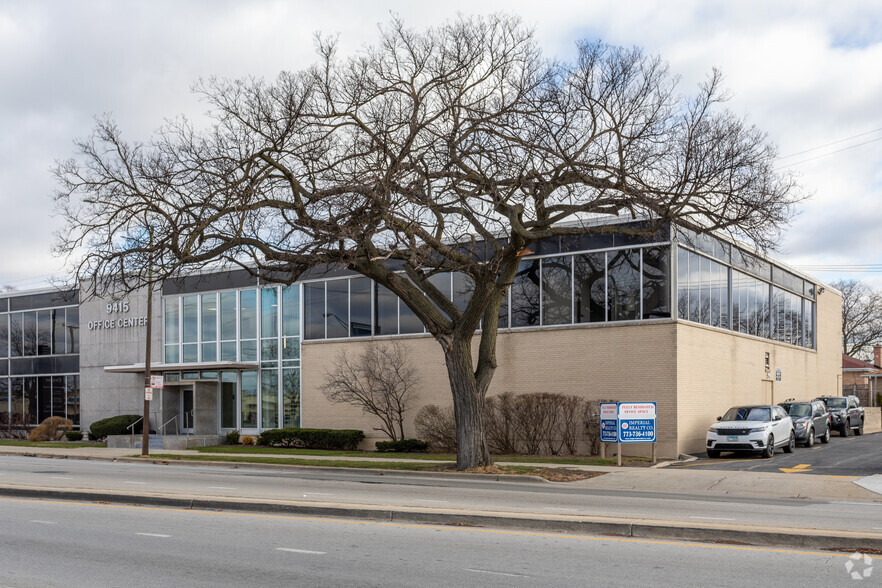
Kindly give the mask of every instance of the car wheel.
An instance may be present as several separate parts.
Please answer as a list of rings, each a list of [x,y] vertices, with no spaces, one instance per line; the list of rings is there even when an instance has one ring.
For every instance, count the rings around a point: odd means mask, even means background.
[[[707,454],[709,458],[715,459],[720,457],[721,453],[721,451],[717,450],[707,450]]]
[[[847,422],[842,425],[842,426],[840,430],[840,436],[844,437],[848,437],[850,432],[850,429]]]
[[[805,443],[805,447],[810,448],[814,445],[815,437],[814,429],[810,428],[807,434],[807,438]]]
[[[831,436],[830,429],[831,428],[827,427],[825,434],[820,438],[822,443],[825,444],[829,443]]]
[[[774,444],[774,436],[770,435],[766,446],[764,450],[762,451],[761,456],[764,458],[769,458],[773,457],[775,449]]]
[[[792,431],[790,435],[789,442],[783,447],[784,453],[793,453],[795,446],[795,435]]]
[[[858,436],[862,435],[863,433],[864,422],[862,418],[859,424],[858,428],[856,429],[855,430],[855,435]]]

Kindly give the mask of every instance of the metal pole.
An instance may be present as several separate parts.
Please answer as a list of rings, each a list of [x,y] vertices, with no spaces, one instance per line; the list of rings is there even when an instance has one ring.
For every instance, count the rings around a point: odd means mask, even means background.
[[[617,443],[617,465],[620,466],[622,465],[622,445],[621,443]]]
[[[651,456],[652,454],[651,462],[654,466],[656,463],[656,444],[654,441],[652,444],[652,451]]]
[[[152,294],[153,290],[152,275],[152,230],[148,222],[147,226],[149,234],[149,246],[150,250],[148,262],[147,310],[145,360],[145,392],[143,409],[142,432],[142,445],[141,456],[149,456],[149,437],[150,419],[149,414],[150,402],[147,398],[146,392],[151,386],[151,350],[152,328]]]

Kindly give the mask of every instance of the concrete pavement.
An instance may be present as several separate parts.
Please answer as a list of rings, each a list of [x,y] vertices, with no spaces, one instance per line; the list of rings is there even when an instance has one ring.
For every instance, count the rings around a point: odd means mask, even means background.
[[[551,531],[566,531],[590,534],[607,533],[631,537],[661,538],[794,546],[807,548],[870,549],[882,550],[882,533],[836,529],[779,528],[731,523],[700,522],[646,518],[579,516],[531,512],[476,511],[456,508],[420,508],[357,504],[321,504],[284,500],[255,499],[245,496],[208,497],[192,495],[135,492],[106,489],[78,489],[25,487],[0,484],[0,494],[8,496],[33,496],[58,499],[103,501],[179,507],[293,513],[312,516],[323,515],[397,522],[469,525]],[[573,483],[584,487],[611,490],[638,490],[659,493],[688,493],[710,497],[723,495],[755,497],[759,499],[779,498],[817,500],[857,501],[882,505],[879,485],[855,478],[761,472],[692,470],[682,468],[583,466],[552,464],[530,464],[599,472],[603,475]],[[45,448],[0,446],[0,454],[50,458],[142,462],[145,458],[135,457],[132,449],[84,448]],[[169,462],[163,462],[188,467],[206,465],[249,468],[248,464],[221,462]],[[382,469],[382,460],[372,457],[346,458],[307,456],[330,462],[340,459],[377,462],[377,469]],[[446,477],[465,474],[405,472],[407,476]],[[162,450],[164,454],[193,455],[192,451]],[[255,468],[265,469],[299,467],[253,464]],[[508,481],[525,479],[519,476],[493,476]],[[393,476],[397,473],[388,471],[383,474]]]

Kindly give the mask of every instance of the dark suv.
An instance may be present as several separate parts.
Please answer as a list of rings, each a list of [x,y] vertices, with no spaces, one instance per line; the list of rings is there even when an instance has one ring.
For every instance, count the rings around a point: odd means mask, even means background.
[[[819,400],[809,401],[792,401],[788,400],[780,404],[787,412],[793,422],[796,441],[803,444],[807,447],[812,447],[816,439],[826,444],[830,441],[831,434],[830,429],[830,416],[824,403]]]
[[[864,423],[864,409],[860,406],[860,402],[857,396],[850,395],[846,396],[830,397],[826,396],[815,399],[824,402],[831,417],[831,428],[838,430],[841,436],[848,437],[850,430],[854,430],[855,435],[862,435]]]

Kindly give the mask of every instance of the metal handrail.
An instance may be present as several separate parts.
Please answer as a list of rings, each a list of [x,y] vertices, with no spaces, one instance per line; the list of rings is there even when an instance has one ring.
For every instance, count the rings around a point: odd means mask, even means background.
[[[170,422],[175,421],[175,425],[176,435],[178,434],[177,415],[174,415],[167,421],[157,428],[158,431],[162,431],[164,435],[165,433],[165,428]]]
[[[143,421],[143,417],[141,417],[125,428],[130,429],[131,429],[131,435],[133,439],[134,437],[134,426],[140,422]]]
[[[194,419],[194,414],[195,408],[188,411],[184,414],[189,414],[190,417],[189,422],[190,426],[186,429],[186,436],[190,437],[190,433],[192,429],[193,431]]]

